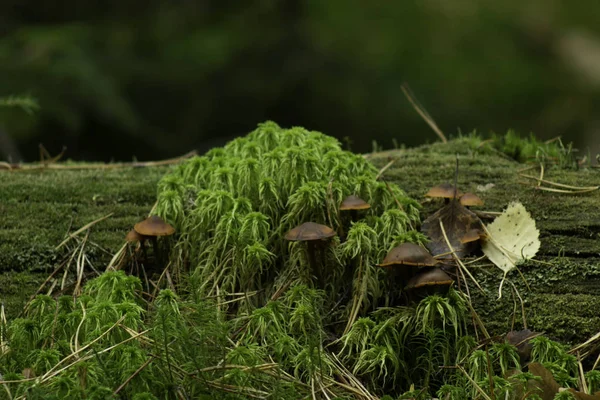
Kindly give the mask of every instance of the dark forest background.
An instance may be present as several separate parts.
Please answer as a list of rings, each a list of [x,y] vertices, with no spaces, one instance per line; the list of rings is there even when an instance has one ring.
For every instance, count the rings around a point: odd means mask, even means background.
[[[66,144],[68,158],[91,160],[157,159],[177,155],[195,148],[202,152],[252,130],[257,123],[271,118],[283,126],[300,125],[351,141],[352,151],[370,152],[373,139],[386,149],[396,142],[414,145],[437,139],[403,96],[400,86],[405,81],[446,134],[471,131],[504,133],[510,127],[527,136],[531,132],[546,140],[560,135],[565,142],[573,141],[581,152],[600,153],[600,4],[597,0],[561,1],[436,0],[375,2],[353,0],[155,1],[61,1],[3,0],[0,5],[0,96],[28,94],[37,99],[41,108],[32,115],[13,108],[0,109],[0,159],[35,161],[38,157],[38,142],[55,154]]]

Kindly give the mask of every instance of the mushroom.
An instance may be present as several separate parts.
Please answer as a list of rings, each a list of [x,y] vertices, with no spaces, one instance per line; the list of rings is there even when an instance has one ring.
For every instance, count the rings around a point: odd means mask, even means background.
[[[174,227],[167,223],[160,216],[153,215],[142,221],[134,225],[134,230],[139,234],[150,238],[156,255],[159,255],[157,237],[162,236],[167,236],[172,235],[175,231]]]
[[[465,234],[460,240],[461,243],[464,244],[478,241],[482,236],[482,232],[478,229],[470,229],[470,230],[465,233]]]
[[[416,244],[407,242],[393,248],[379,265],[381,267],[388,267],[396,265],[405,265],[421,267],[430,266],[434,266],[439,262],[424,248]]]
[[[352,220],[356,219],[356,215],[358,210],[365,210],[371,208],[370,204],[365,201],[359,197],[354,195],[350,195],[344,199],[340,205],[339,210],[344,211],[351,211]]]
[[[454,185],[447,183],[443,183],[430,189],[425,195],[426,197],[439,198],[444,198],[446,205],[450,199],[459,198],[463,195]]]
[[[307,243],[307,250],[310,268],[318,277],[321,284],[324,284],[321,281],[321,273],[318,268],[316,258],[316,249],[317,241],[330,238],[336,235],[335,231],[331,228],[325,225],[312,222],[306,222],[286,232],[285,239],[289,241],[302,241]]]
[[[441,268],[435,267],[421,272],[410,279],[404,289],[411,290],[422,288],[432,288],[434,292],[449,287],[453,283],[453,279],[445,272]]]
[[[133,242],[139,241],[140,242],[144,241],[146,238],[145,236],[137,232],[135,229],[131,229],[127,234],[125,238],[126,241],[130,243]]]
[[[416,244],[407,242],[393,248],[379,265],[381,267],[392,270],[398,276],[402,279],[407,279],[411,276],[421,267],[435,266],[439,262],[424,248]],[[391,267],[406,266],[409,267],[401,269]]]
[[[480,206],[484,205],[484,203],[482,199],[478,196],[472,193],[467,192],[460,197],[460,204],[466,207],[475,206]]]
[[[140,243],[140,247],[142,251],[144,259],[146,259],[146,253],[145,244],[144,246],[145,240],[149,238],[139,233],[134,229],[131,229],[127,234],[125,238],[126,242],[131,243],[138,242]]]

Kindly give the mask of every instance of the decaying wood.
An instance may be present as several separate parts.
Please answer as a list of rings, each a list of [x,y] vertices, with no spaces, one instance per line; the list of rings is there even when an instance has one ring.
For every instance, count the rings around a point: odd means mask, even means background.
[[[387,166],[380,178],[398,184],[411,196],[423,202],[422,220],[427,218],[443,205],[443,201],[426,200],[423,196],[431,186],[444,182],[453,182],[456,153],[460,162],[458,182],[461,191],[475,193],[485,201],[485,206],[473,209],[486,223],[512,200],[520,200],[530,212],[541,232],[541,248],[535,260],[519,267],[528,286],[516,270],[507,276],[514,285],[505,285],[502,299],[498,300],[498,286],[503,275],[502,271],[484,260],[467,266],[486,291],[470,290],[475,307],[492,335],[523,328],[521,309],[515,288],[523,299],[528,329],[568,342],[582,342],[600,330],[600,190],[588,190],[583,193],[565,193],[540,190],[537,180],[524,177],[519,174],[526,166],[510,160],[496,152],[479,150],[471,147],[466,139],[445,143],[438,143],[413,149],[390,151],[368,155],[368,159],[381,169]],[[0,175],[0,298],[5,301],[9,315],[16,315],[28,297],[53,270],[65,249],[54,249],[68,234],[112,212],[113,216],[92,226],[89,239],[98,246],[90,246],[89,258],[100,269],[123,244],[123,239],[134,223],[144,218],[154,203],[156,196],[156,184],[169,167],[141,168],[124,168],[119,169],[37,170],[15,172],[3,171]],[[600,184],[600,169],[562,170],[546,165],[542,179],[574,187],[592,188]],[[534,177],[540,171],[536,164],[526,174]]]

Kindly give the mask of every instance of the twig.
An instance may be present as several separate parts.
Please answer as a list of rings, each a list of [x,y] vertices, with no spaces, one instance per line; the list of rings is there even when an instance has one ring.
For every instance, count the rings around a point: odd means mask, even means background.
[[[397,159],[393,159],[390,161],[382,168],[380,170],[376,176],[375,180],[379,180],[379,179],[387,169],[388,169],[395,163]]]
[[[426,111],[421,105],[417,104],[416,98],[405,82],[401,87],[403,92],[413,107],[417,112],[430,127],[437,135],[443,143],[447,143],[447,140],[444,134],[437,125],[433,119]]]
[[[534,189],[539,190],[557,193],[572,194],[580,194],[592,192],[597,190],[600,189],[600,187],[590,188],[591,189],[573,190],[566,190],[551,188],[539,186]]]
[[[600,189],[600,186],[583,186],[581,187],[563,184],[536,177],[531,175],[525,174],[519,174],[519,177],[520,176],[531,179],[536,180],[541,183],[543,183],[561,188],[575,190],[586,190],[591,191]],[[542,172],[543,174],[543,169]]]
[[[105,169],[134,168],[140,168],[162,166],[174,164],[197,155],[197,151],[195,150],[178,157],[156,161],[140,162],[136,161],[132,162],[125,162],[109,164],[84,164],[70,165],[56,164],[34,165],[2,164],[3,167],[8,167],[7,170],[15,172],[47,169],[54,170],[82,170]],[[0,168],[1,171],[5,168]]]

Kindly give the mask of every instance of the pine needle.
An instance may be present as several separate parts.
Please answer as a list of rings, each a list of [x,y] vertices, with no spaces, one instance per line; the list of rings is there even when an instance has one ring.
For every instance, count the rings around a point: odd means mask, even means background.
[[[447,139],[444,134],[432,118],[423,107],[423,106],[419,104],[416,98],[406,83],[401,86],[403,92],[413,107],[417,112],[430,127],[437,135],[443,143],[447,143]]]

